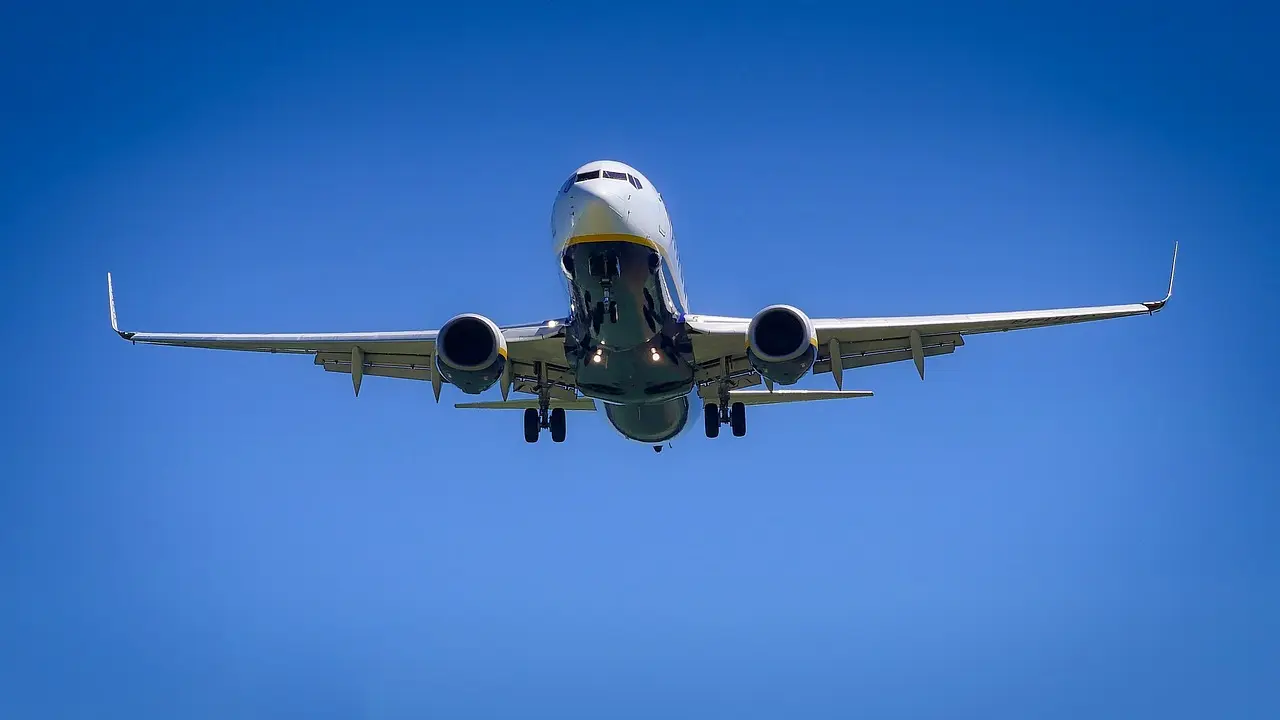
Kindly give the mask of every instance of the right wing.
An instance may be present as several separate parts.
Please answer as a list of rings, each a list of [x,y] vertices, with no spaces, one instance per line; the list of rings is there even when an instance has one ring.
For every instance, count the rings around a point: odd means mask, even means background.
[[[812,319],[817,338],[818,356],[811,371],[816,374],[832,372],[839,387],[842,383],[843,370],[885,363],[912,360],[923,379],[925,357],[952,353],[963,344],[966,335],[1036,328],[1151,314],[1160,311],[1171,298],[1178,249],[1175,244],[1167,294],[1162,300],[1119,305],[989,313],[918,316]],[[751,318],[708,316],[691,316],[686,320],[690,328],[704,396],[710,384],[727,381],[734,390],[759,385],[763,379],[750,367],[745,352],[746,333]]]
[[[134,343],[239,351],[313,355],[315,364],[327,371],[351,374],[357,396],[362,375],[370,375],[432,382],[438,402],[440,387],[444,382],[434,364],[437,330],[395,331],[391,332],[230,334],[133,332],[119,329],[111,275],[107,276],[112,329],[122,338]],[[543,323],[501,327],[508,346],[511,388],[518,392],[537,393],[540,368],[544,376],[541,381],[552,385],[551,397],[566,400],[578,398],[563,348],[563,322],[554,320]],[[360,371],[352,373],[358,360]]]

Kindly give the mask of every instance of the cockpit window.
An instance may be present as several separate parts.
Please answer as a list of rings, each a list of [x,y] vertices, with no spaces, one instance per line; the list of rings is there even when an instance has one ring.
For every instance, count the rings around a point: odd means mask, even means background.
[[[566,192],[574,183],[601,178],[615,180],[619,180],[627,182],[637,189],[643,189],[643,186],[638,178],[628,173],[620,171],[602,170],[597,169],[578,173],[569,179],[562,188],[562,192]]]

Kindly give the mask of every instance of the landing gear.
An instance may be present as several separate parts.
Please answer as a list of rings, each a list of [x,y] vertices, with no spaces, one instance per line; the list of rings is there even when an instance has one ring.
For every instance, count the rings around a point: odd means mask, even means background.
[[[527,443],[536,443],[540,432],[540,423],[539,414],[537,410],[533,408],[527,408],[524,413],[524,436]]]
[[[616,302],[607,298],[595,304],[592,310],[591,322],[594,332],[598,334],[601,326],[606,318],[610,323],[617,324],[619,317],[618,306]]]
[[[598,334],[602,325],[606,319],[611,323],[617,323],[619,318],[617,304],[610,296],[614,281],[620,274],[620,259],[616,252],[610,251],[591,255],[588,259],[588,273],[598,280],[603,291],[603,298],[592,306],[588,295],[587,302],[591,309],[591,322],[594,332]]]
[[[740,402],[730,402],[729,387],[726,383],[720,389],[718,399],[720,403],[708,402],[704,405],[704,428],[707,438],[713,438],[718,437],[721,425],[726,424],[731,426],[732,434],[736,437],[743,437],[746,433],[746,413],[744,404]]]
[[[566,412],[564,408],[550,408],[550,392],[551,386],[547,379],[545,366],[539,362],[534,365],[538,378],[538,408],[527,408],[524,412],[524,436],[527,443],[536,443],[542,429],[549,429],[553,443],[563,443],[566,437]]]
[[[564,442],[566,435],[566,411],[562,408],[553,408],[550,413],[549,424],[551,435],[553,442],[558,443]]]
[[[713,403],[709,403],[704,406],[704,426],[706,437],[711,438],[717,438],[720,428],[720,420],[719,409],[717,405]]]

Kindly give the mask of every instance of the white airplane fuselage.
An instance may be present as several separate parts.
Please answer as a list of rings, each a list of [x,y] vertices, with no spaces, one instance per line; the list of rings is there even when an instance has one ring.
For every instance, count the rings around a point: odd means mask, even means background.
[[[570,307],[565,354],[575,370],[579,392],[603,402],[614,428],[631,439],[657,443],[671,439],[687,426],[691,413],[689,398],[694,386],[693,354],[684,327],[687,299],[673,231],[664,202],[653,184],[634,168],[616,161],[597,161],[581,166],[562,186],[554,203],[551,223],[554,248],[568,287]]]

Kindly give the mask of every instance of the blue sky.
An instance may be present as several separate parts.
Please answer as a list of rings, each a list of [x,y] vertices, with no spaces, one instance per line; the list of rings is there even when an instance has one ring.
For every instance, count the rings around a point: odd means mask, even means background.
[[[1275,380],[1280,162],[1275,11],[1173,3],[1153,10],[1077,3],[1033,10],[1005,5],[686,7],[639,3],[561,4],[551,10],[302,4],[180,12],[161,6],[7,8],[0,17],[0,290],[10,351],[0,484],[0,717],[957,717],[1275,717],[1280,674]],[[756,410],[748,440],[688,436],[663,455],[619,439],[602,420],[573,416],[567,445],[522,443],[518,417],[435,408],[427,385],[369,377],[357,401],[346,377],[322,373],[306,359],[127,346],[108,331],[104,273],[114,271],[123,324],[140,330],[343,331],[434,327],[459,311],[480,311],[504,323],[555,318],[566,307],[546,229],[555,189],[573,167],[601,157],[639,166],[668,198],[695,312],[747,315],[772,302],[792,302],[816,317],[1005,310],[1158,299],[1175,239],[1182,242],[1177,296],[1159,317],[974,338],[919,379],[908,364],[846,374],[846,386],[876,390],[872,400]]]

